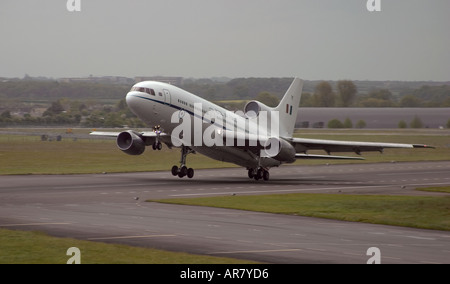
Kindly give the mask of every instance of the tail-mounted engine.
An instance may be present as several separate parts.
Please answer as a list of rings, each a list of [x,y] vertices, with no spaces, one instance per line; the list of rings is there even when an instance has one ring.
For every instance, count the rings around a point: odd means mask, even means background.
[[[244,108],[244,113],[250,118],[258,117],[260,112],[263,111],[265,111],[269,113],[274,110],[274,109],[258,101],[251,101],[247,103]]]

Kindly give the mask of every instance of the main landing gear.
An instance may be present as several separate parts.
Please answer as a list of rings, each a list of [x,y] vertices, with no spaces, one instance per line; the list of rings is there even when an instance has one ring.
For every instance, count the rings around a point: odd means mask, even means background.
[[[187,168],[186,165],[186,156],[191,153],[194,153],[194,151],[188,147],[182,146],[181,150],[181,154],[180,167],[179,167],[175,165],[173,166],[171,171],[173,176],[177,176],[180,178],[182,178],[186,176],[189,178],[193,178],[194,174],[194,170],[191,168]]]
[[[251,169],[253,168],[248,169],[248,178],[258,180],[263,179],[264,181],[268,181],[270,177],[269,171],[261,167],[256,168],[258,169]]]

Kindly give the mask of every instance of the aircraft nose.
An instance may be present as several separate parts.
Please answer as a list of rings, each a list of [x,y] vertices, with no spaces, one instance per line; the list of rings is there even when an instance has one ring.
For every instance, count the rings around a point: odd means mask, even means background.
[[[139,100],[136,96],[137,92],[133,91],[129,91],[131,92],[128,92],[125,99],[127,105],[134,113],[137,108],[138,110],[138,100]]]

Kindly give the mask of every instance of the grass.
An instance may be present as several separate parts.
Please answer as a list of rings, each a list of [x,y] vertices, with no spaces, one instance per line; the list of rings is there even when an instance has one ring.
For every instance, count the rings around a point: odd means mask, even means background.
[[[206,256],[175,252],[169,252],[160,250],[115,244],[108,244],[104,243],[63,238],[52,237],[40,232],[8,230],[4,229],[0,229],[0,264],[65,264],[72,255],[67,256],[66,253],[70,247],[76,247],[80,249],[81,263],[84,264],[249,264],[254,262],[229,258]]]
[[[308,194],[300,193],[298,194],[266,195],[260,196],[234,196],[199,198],[152,200],[151,201],[176,204],[206,206],[263,212],[280,214],[297,215],[360,222],[440,230],[450,230],[450,196],[439,197],[431,196],[395,196],[373,195],[349,195],[327,194]]]
[[[0,174],[74,174],[112,172],[134,172],[168,170],[174,165],[179,163],[180,153],[178,149],[169,150],[165,146],[162,151],[154,151],[147,147],[146,153],[139,156],[129,156],[118,150],[114,139],[77,139],[65,138],[61,141],[44,142],[40,140],[40,136],[34,136],[30,134],[23,135],[0,135]],[[414,131],[401,131],[390,133],[369,130],[351,131],[334,131],[328,130],[326,134],[322,131],[307,130],[296,135],[307,138],[317,138],[343,140],[369,141],[428,144],[437,146],[437,149],[386,149],[384,154],[377,153],[362,153],[367,161],[357,161],[357,163],[387,162],[394,161],[431,161],[446,160],[450,157],[449,136],[446,131],[441,135],[428,135],[426,129],[418,133]],[[196,169],[211,168],[236,167],[235,165],[213,160],[200,154],[187,156],[188,166]],[[355,163],[355,161],[313,160],[299,160],[295,164],[315,165],[327,163],[331,164],[350,163]],[[55,134],[66,130],[51,130],[39,129],[30,131]],[[77,134],[87,134],[90,130],[73,130]],[[323,150],[317,153],[324,154]]]
[[[433,187],[421,188],[417,188],[417,190],[431,192],[437,192],[450,193],[450,186],[444,186],[442,187]]]
[[[112,172],[139,172],[164,170],[169,171],[173,165],[178,164],[180,157],[179,149],[170,150],[166,148],[161,151],[154,151],[147,147],[145,154],[138,156],[129,156],[118,150],[114,140],[98,139],[79,139],[75,141],[71,139],[64,139],[59,142],[40,141],[40,137],[32,136],[0,136],[0,174],[78,174]],[[189,166],[198,169],[220,167],[229,167],[233,165],[215,161],[202,155],[188,155]]]

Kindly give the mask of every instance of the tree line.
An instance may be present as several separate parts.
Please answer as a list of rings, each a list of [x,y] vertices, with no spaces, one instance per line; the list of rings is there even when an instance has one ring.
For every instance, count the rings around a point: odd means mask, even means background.
[[[390,82],[353,81],[349,80],[331,81],[311,81],[305,80],[301,105],[305,107],[450,107],[450,82],[437,83],[431,82]],[[25,80],[6,80],[0,81],[0,102],[11,100],[25,102],[45,101],[49,103],[64,98],[75,100],[121,100],[133,84],[119,84],[87,82],[60,82],[56,80]],[[179,87],[206,99],[214,101],[221,100],[250,100],[255,98],[262,92],[268,93],[280,99],[291,84],[293,78],[237,78],[227,80],[217,81],[210,79],[184,79]]]
[[[374,89],[365,94],[358,94],[357,88],[353,82],[348,80],[343,80],[337,82],[335,91],[329,82],[323,81],[317,84],[313,93],[303,93],[300,106],[307,107],[450,107],[450,86],[446,85],[436,86],[423,86],[418,89],[410,91],[403,91],[402,93],[395,95],[388,89]]]
[[[144,123],[133,114],[126,105],[125,99],[121,99],[114,105],[103,105],[95,103],[91,104],[78,101],[73,101],[66,99],[62,99],[53,102],[44,112],[41,116],[32,116],[29,114],[25,114],[21,117],[17,116],[13,116],[9,110],[4,110],[0,115],[0,126],[33,126],[37,125],[58,126],[65,125],[86,127],[93,128],[119,128],[124,127],[139,128],[143,128],[147,127]]]
[[[0,126],[15,125],[76,125],[88,127],[119,127],[125,125],[132,127],[144,127],[140,121],[129,111],[124,100],[124,95],[131,89],[131,84],[116,84],[85,82],[59,82],[55,80],[2,80],[0,84]],[[338,81],[305,81],[300,107],[450,107],[450,85],[442,84],[436,84],[424,85],[411,89],[407,83],[396,83],[395,93],[388,88],[377,88],[369,85],[365,82],[346,80]],[[217,81],[210,79],[185,79],[179,87],[204,98],[218,103],[233,110],[242,109],[246,101],[255,99],[264,103],[269,106],[276,106],[292,82],[292,78],[239,78],[235,79]],[[37,115],[32,113],[32,109],[45,108],[44,113]],[[358,87],[364,89],[364,93],[358,90]]]
[[[327,122],[327,128],[358,128],[360,129],[365,128],[367,124],[366,124],[365,120],[358,120],[356,124],[354,126],[352,121],[348,118],[346,118],[343,122],[338,119],[333,119]],[[398,128],[404,129],[409,127],[410,128],[418,129],[421,128],[425,128],[424,124],[419,116],[414,116],[414,117],[408,124],[408,122],[404,120],[400,120],[397,124]],[[445,126],[446,128],[450,128],[450,120],[449,118]],[[308,126],[302,126],[305,128],[309,128],[309,124]],[[324,126],[322,124],[320,128]]]

